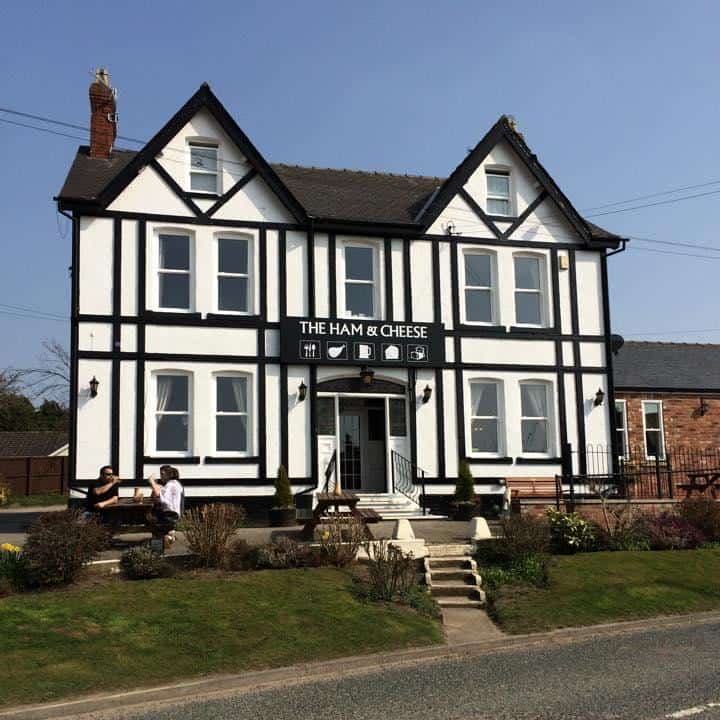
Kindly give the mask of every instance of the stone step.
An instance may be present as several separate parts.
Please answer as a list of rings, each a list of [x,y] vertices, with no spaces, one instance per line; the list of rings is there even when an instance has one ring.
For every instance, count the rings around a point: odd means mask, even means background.
[[[434,568],[472,568],[476,566],[475,560],[470,556],[459,555],[461,556],[453,556],[437,557],[429,556],[426,558],[429,567]]]
[[[436,598],[436,601],[441,608],[473,608],[482,609],[485,604],[484,600],[475,600],[467,598],[453,597],[455,598]]]
[[[460,581],[472,584],[476,584],[477,575],[471,568],[431,568],[430,573],[433,584],[439,584],[446,581]]]
[[[430,588],[431,595],[436,598],[457,597],[464,597],[474,599],[480,599],[482,592],[476,586],[460,582],[437,584],[433,582]]]
[[[471,556],[473,552],[473,546],[469,544],[436,544],[432,545],[428,545],[429,558],[456,558],[460,557]]]

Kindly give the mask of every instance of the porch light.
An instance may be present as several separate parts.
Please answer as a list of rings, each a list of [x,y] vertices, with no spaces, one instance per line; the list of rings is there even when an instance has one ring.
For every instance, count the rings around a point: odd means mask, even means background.
[[[705,400],[702,396],[699,401],[699,405],[697,411],[699,416],[704,416],[708,412],[710,408],[709,404]]]
[[[89,381],[90,393],[90,397],[95,398],[98,394],[99,382],[95,376]]]
[[[596,407],[602,405],[604,400],[605,394],[603,390],[600,387],[596,392],[593,404]]]
[[[306,399],[307,391],[307,387],[303,380],[298,387],[298,402],[302,402]]]
[[[366,366],[362,366],[360,373],[360,377],[362,381],[364,386],[369,386],[372,384],[374,376],[374,371],[370,369]]]
[[[426,385],[423,391],[422,399],[422,403],[425,404],[430,400],[432,393],[432,388],[428,385]]]

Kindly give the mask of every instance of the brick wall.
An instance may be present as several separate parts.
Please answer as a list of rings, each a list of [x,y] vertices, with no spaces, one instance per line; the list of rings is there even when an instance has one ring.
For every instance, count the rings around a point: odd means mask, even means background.
[[[720,394],[707,394],[701,395],[709,407],[705,415],[701,416],[698,410],[701,394],[690,395],[673,393],[627,392],[616,390],[616,400],[624,399],[626,404],[629,446],[644,448],[642,400],[662,400],[663,419],[666,448],[689,447],[699,449],[720,448]]]

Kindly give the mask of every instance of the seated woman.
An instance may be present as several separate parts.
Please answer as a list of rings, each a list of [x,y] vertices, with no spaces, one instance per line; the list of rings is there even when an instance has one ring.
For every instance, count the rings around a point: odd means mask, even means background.
[[[101,468],[99,474],[99,484],[88,489],[86,504],[86,515],[98,513],[104,508],[117,503],[119,499],[118,492],[119,479],[115,476],[112,466],[106,465]]]
[[[184,489],[179,479],[179,472],[176,468],[169,465],[163,465],[160,469],[160,481],[157,482],[154,475],[150,475],[148,481],[152,489],[152,496],[155,503],[154,514],[156,527],[165,535],[165,544],[170,545],[174,540],[174,528],[183,511],[184,501]]]

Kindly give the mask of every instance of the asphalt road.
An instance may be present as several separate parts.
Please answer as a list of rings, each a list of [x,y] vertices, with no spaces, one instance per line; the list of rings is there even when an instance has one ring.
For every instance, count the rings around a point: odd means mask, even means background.
[[[578,641],[557,638],[528,647],[468,655],[461,659],[444,659],[350,675],[331,681],[309,682],[232,695],[154,710],[147,708],[111,718],[152,720],[265,720],[291,720],[319,718],[417,720],[463,720],[604,718],[641,720],[661,718],[697,718],[701,720],[720,720],[720,620],[685,626],[645,630]]]

